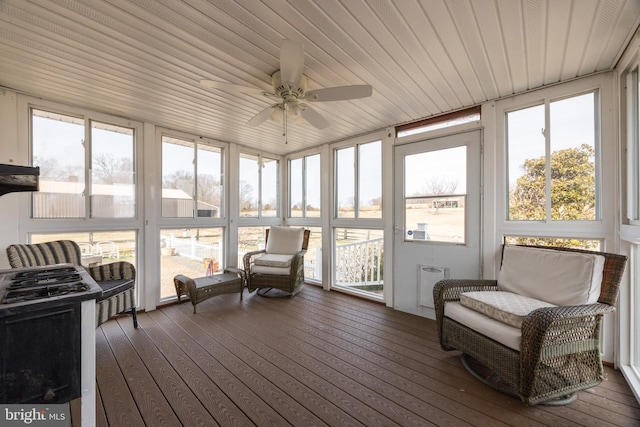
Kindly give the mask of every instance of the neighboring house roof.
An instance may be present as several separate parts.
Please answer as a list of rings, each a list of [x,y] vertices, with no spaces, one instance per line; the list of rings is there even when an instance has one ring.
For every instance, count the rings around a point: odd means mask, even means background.
[[[47,180],[39,180],[39,193],[81,194],[85,187],[84,183],[78,182],[55,181]],[[92,187],[92,195],[133,197],[134,186],[127,184],[116,184],[112,185],[106,184],[94,184]],[[162,188],[162,199],[194,200],[191,196],[181,189]],[[217,209],[217,206],[202,201],[198,201],[197,209]]]

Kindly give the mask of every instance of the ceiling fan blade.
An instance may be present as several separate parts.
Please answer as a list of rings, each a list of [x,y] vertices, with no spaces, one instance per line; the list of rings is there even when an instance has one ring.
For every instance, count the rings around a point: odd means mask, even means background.
[[[352,85],[350,86],[344,86],[327,88],[309,91],[305,93],[304,97],[302,99],[312,102],[337,101],[362,98],[372,96],[372,87],[369,85]]]
[[[304,66],[304,52],[301,44],[288,40],[283,40],[280,53],[280,64],[281,80],[285,85],[290,84],[294,87],[298,87]]]
[[[246,125],[254,127],[257,127],[268,119],[269,119],[274,109],[278,107],[279,104],[273,104],[260,112],[247,122]]]
[[[321,115],[315,110],[306,104],[299,104],[302,110],[301,115],[308,122],[315,127],[319,129],[323,129],[329,127],[330,123]]]
[[[275,97],[275,94],[264,90],[257,87],[251,87],[238,85],[230,83],[204,79],[200,81],[201,85],[205,87],[219,89],[231,92],[238,92],[251,95],[263,95],[269,97]]]

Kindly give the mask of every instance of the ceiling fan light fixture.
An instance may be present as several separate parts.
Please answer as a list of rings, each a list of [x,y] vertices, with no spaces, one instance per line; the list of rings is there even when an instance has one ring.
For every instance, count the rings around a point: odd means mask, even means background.
[[[296,100],[295,102],[292,102],[288,103],[289,107],[288,109],[288,113],[290,118],[295,119],[301,116],[302,112],[302,110]]]
[[[272,112],[270,118],[271,120],[279,123],[283,121],[284,113],[283,109],[279,104],[272,109]]]

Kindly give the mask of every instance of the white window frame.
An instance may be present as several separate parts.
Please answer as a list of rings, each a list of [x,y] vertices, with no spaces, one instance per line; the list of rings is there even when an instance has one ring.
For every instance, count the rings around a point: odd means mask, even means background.
[[[298,221],[302,220],[305,223],[309,222],[314,223],[320,223],[320,219],[324,213],[322,209],[322,181],[321,177],[322,173],[322,168],[324,161],[321,154],[317,151],[310,152],[299,153],[285,157],[285,161],[286,165],[287,187],[286,197],[284,198],[286,202],[286,209],[285,207],[286,217],[288,222],[293,220]],[[320,161],[320,175],[318,178],[320,185],[320,217],[309,217],[307,214],[307,202],[308,184],[306,170],[307,172],[307,159],[314,156],[318,156]],[[291,171],[291,162],[297,160],[302,160],[302,195],[303,199],[302,216],[298,217],[291,217],[291,204],[292,200],[291,193],[291,184],[292,180]]]
[[[496,175],[496,219],[498,242],[502,235],[542,237],[570,237],[599,240],[603,242],[602,250],[613,249],[615,245],[616,199],[616,189],[615,174],[609,172],[609,167],[614,167],[616,172],[615,125],[612,111],[613,105],[613,93],[610,79],[603,75],[598,75],[556,86],[535,91],[496,102],[496,170],[502,172]],[[599,214],[598,220],[580,221],[521,221],[507,220],[508,200],[506,129],[505,117],[507,112],[545,103],[545,100],[556,100],[586,93],[598,89],[600,100],[599,117],[596,118],[596,127],[599,127],[599,136],[596,140],[596,209]],[[607,165],[607,173],[602,173],[603,165]]]
[[[390,172],[386,169],[390,167],[391,156],[389,140],[392,134],[389,130],[361,136],[329,145],[329,169],[331,173],[331,178],[329,195],[330,207],[328,211],[323,208],[324,216],[330,218],[329,225],[330,232],[323,234],[323,247],[330,247],[331,251],[329,276],[322,276],[331,278],[325,284],[325,288],[332,289],[335,283],[335,231],[340,228],[357,229],[379,229],[384,231],[385,241],[385,261],[384,266],[385,276],[384,285],[385,301],[393,301],[390,295],[392,286],[392,259],[393,253],[390,242],[391,226],[385,223],[385,218],[391,217],[392,213],[387,211],[391,206],[387,196],[390,196],[390,187],[385,187],[385,179]],[[336,201],[337,185],[336,150],[352,147],[357,151],[359,145],[373,142],[381,140],[382,194],[382,213],[381,218],[360,218],[356,215],[352,218],[341,218],[337,216],[337,205]],[[359,176],[357,166],[354,170],[355,180],[355,206],[359,205],[358,196],[359,189],[357,181]],[[364,298],[380,301],[380,298],[371,297],[365,293],[354,291],[353,293]],[[344,288],[338,288],[343,292],[349,292]],[[327,212],[332,212],[328,216]],[[331,246],[326,246],[327,242]]]
[[[145,209],[145,178],[143,172],[144,125],[140,122],[72,106],[50,101],[19,94],[17,98],[17,135],[19,143],[17,156],[19,164],[26,164],[32,160],[31,127],[31,108],[79,117],[84,117],[90,128],[85,128],[85,134],[91,131],[90,120],[117,125],[134,129],[135,145],[134,161],[135,179],[136,208],[134,217],[128,218],[90,218],[90,211],[85,211],[85,219],[71,218],[30,218],[30,214],[26,216],[18,216],[17,221],[17,226],[20,231],[17,243],[30,243],[30,235],[55,234],[70,232],[117,231],[122,230],[136,232],[136,274],[139,279],[138,283],[145,283],[145,235],[144,219]],[[149,308],[146,304],[147,289],[142,285],[136,287],[138,307],[142,309]],[[21,197],[18,202],[20,212],[31,212],[31,197]],[[89,164],[85,162],[85,169],[89,169]]]
[[[283,204],[283,200],[288,198],[283,196],[283,178],[286,167],[283,167],[283,159],[281,156],[259,153],[248,150],[239,149],[235,160],[238,182],[236,192],[239,192],[240,186],[240,160],[243,155],[253,156],[257,157],[260,165],[262,165],[263,158],[267,158],[278,162],[278,167],[277,176],[278,180],[277,187],[276,205],[277,211],[275,216],[263,216],[262,212],[264,204],[262,192],[263,182],[262,167],[258,167],[258,201],[258,215],[251,217],[242,217],[240,214],[240,205],[236,206],[234,209],[238,214],[238,224],[241,226],[249,226],[276,225],[281,223],[283,219],[283,212],[286,212],[286,208]],[[239,193],[235,195],[239,205]]]
[[[228,191],[226,183],[227,148],[226,144],[214,140],[179,132],[160,129],[158,135],[159,154],[160,158],[158,174],[160,180],[159,185],[160,191],[162,191],[163,177],[164,172],[162,167],[163,155],[163,140],[165,137],[178,139],[187,142],[193,143],[193,170],[194,175],[193,180],[193,194],[189,195],[194,197],[192,213],[192,217],[162,217],[162,194],[160,194],[160,217],[167,221],[178,220],[192,220],[203,221],[208,223],[212,221],[216,222],[217,227],[227,216],[227,199],[226,195]],[[220,197],[220,213],[219,217],[201,217],[197,216],[197,204],[198,170],[199,167],[197,158],[198,146],[204,145],[219,148],[221,157],[221,177],[222,193]]]

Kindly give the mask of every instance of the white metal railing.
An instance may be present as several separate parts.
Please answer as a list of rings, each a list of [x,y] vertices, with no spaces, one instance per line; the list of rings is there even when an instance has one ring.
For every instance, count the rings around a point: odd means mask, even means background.
[[[336,285],[343,286],[355,286],[383,284],[383,238],[378,238],[369,240],[339,245],[336,245],[335,261],[336,259],[335,277]]]

